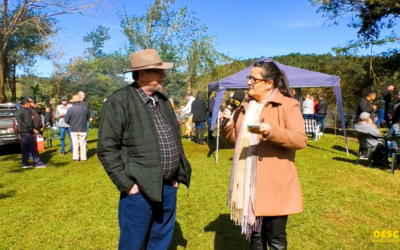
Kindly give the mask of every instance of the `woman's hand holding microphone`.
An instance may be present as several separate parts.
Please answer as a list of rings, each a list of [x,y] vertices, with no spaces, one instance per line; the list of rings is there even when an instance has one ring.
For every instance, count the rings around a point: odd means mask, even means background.
[[[223,127],[226,127],[230,125],[233,121],[233,115],[231,110],[228,106],[223,112],[222,114],[221,112],[220,119],[224,120],[222,119],[224,119],[228,120],[225,126]]]

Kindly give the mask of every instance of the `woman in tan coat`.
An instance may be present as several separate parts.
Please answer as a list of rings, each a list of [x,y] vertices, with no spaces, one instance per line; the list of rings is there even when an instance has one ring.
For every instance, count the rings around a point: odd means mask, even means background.
[[[249,88],[249,97],[243,101],[242,105],[232,113],[226,108],[221,117],[229,120],[226,126],[222,128],[222,138],[227,143],[235,146],[228,197],[228,203],[231,209],[231,217],[238,224],[242,226],[242,231],[251,241],[251,249],[267,249],[267,244],[271,250],[280,249],[287,249],[286,226],[288,215],[302,212],[302,194],[299,180],[294,162],[295,151],[305,147],[307,139],[304,130],[302,117],[298,101],[291,97],[286,75],[272,62],[256,62],[251,70],[251,75],[247,77]]]

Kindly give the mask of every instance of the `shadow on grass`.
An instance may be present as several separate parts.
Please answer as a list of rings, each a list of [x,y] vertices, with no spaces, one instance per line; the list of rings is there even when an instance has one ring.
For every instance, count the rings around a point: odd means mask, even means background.
[[[97,153],[97,148],[91,148],[93,149],[89,149],[87,153],[87,159],[89,159],[96,155]]]
[[[207,157],[211,157],[216,151],[216,145],[217,139],[210,139],[209,141],[208,148],[209,146],[209,151],[207,155]],[[219,142],[219,150],[226,149],[231,149],[234,147],[230,147],[224,143],[222,139],[220,139]]]
[[[174,233],[173,234],[171,242],[168,248],[168,250],[174,250],[178,249],[178,246],[180,246],[186,249],[187,244],[187,240],[183,237],[183,234],[179,223],[175,221]]]
[[[328,152],[332,152],[334,151],[327,150],[323,148],[319,147],[309,144],[307,144],[307,147],[309,147],[324,151]]]
[[[359,166],[368,167],[369,163],[367,160],[364,160],[360,159],[358,165],[355,165],[356,164],[356,160],[354,160],[346,158],[338,157],[334,157],[333,160],[340,161],[344,162],[353,163],[355,166]],[[374,163],[373,162],[369,168],[374,168],[379,169],[385,171],[391,167],[389,166],[382,166],[374,165]]]
[[[332,149],[334,149],[338,151],[345,152],[346,152],[346,148],[342,146],[336,145],[332,146]],[[351,149],[347,150],[349,151],[349,153],[355,156],[359,155],[358,154],[358,151],[356,151]]]
[[[16,192],[15,190],[11,190],[13,191],[9,191],[5,193],[0,193],[0,200],[3,199],[9,198],[15,196]]]
[[[32,171],[34,168],[23,169],[22,166],[23,165],[16,165],[12,170],[6,171],[9,173],[20,173],[28,171]]]
[[[97,139],[94,139],[90,140],[86,142],[87,144],[97,142]]]
[[[204,228],[205,232],[215,232],[214,246],[213,250],[227,250],[225,249],[234,250],[249,249],[249,242],[246,240],[244,235],[241,235],[241,230],[240,226],[236,226],[234,222],[230,218],[230,214],[222,214],[214,221],[209,224]]]

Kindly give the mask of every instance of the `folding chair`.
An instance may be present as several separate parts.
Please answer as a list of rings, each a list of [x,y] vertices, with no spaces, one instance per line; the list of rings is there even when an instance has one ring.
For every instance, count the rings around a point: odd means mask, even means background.
[[[312,133],[314,137],[314,141],[317,141],[317,134],[319,131],[319,124],[318,126],[316,120],[312,119],[303,119],[304,128],[306,133]]]
[[[52,147],[52,140],[59,139],[60,139],[60,131],[58,127],[49,127],[51,128],[46,128],[46,143],[48,148]]]
[[[393,142],[391,143],[395,142],[397,146],[397,150],[391,152],[391,159],[392,157],[391,166],[391,171],[393,175],[395,173],[394,168],[395,164],[396,166],[397,159],[397,155],[400,155],[400,136],[393,136],[388,138],[387,138],[386,142]],[[389,153],[389,148],[387,148],[387,152]],[[388,145],[387,143],[385,144]]]

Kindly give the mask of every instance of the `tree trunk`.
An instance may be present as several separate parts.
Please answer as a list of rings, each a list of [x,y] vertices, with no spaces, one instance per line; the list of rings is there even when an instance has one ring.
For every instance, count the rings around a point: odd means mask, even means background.
[[[6,71],[4,63],[5,59],[5,54],[4,56],[3,51],[0,51],[0,103],[4,103],[7,101],[7,97],[5,94],[5,88],[6,80],[5,76]],[[2,46],[0,44],[0,50]]]

